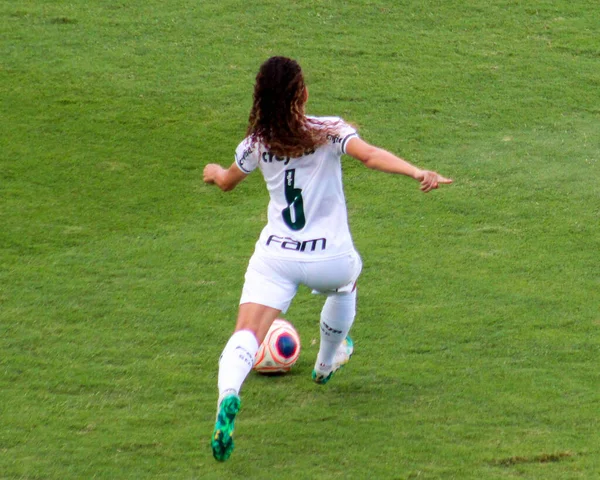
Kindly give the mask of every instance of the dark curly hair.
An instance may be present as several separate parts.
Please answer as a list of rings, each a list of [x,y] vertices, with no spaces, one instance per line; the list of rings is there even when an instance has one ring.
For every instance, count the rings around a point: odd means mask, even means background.
[[[280,157],[299,157],[326,143],[328,135],[335,135],[335,126],[312,119],[305,116],[304,109],[306,98],[306,87],[302,70],[299,64],[290,58],[279,56],[274,56],[265,61],[261,66],[257,75],[254,89],[253,104],[249,117],[249,122],[247,133],[253,143],[260,142],[274,154]]]

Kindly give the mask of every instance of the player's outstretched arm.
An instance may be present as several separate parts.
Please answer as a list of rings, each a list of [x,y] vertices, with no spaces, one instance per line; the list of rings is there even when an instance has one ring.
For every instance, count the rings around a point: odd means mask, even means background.
[[[369,168],[388,173],[401,174],[412,178],[420,182],[421,186],[420,189],[425,193],[437,188],[441,184],[451,184],[452,180],[444,177],[436,172],[426,170],[422,170],[408,162],[385,150],[375,146],[371,145],[359,138],[355,137],[350,139],[346,147],[346,153],[351,156],[359,160]]]
[[[217,185],[222,191],[229,191],[234,189],[240,182],[246,178],[247,174],[241,171],[235,162],[227,169],[226,169],[217,164],[207,164],[204,169],[203,174],[204,183]]]

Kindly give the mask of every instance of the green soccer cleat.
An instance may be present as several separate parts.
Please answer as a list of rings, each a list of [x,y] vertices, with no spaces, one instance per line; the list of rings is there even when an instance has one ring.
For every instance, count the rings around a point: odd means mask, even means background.
[[[234,430],[234,420],[240,408],[241,402],[239,396],[232,394],[223,398],[220,404],[211,443],[214,458],[218,461],[226,461],[230,456],[234,448],[233,434]]]
[[[321,371],[316,368],[312,372],[312,378],[315,383],[322,385],[327,383],[333,375],[336,372],[349,362],[354,350],[354,345],[350,336],[347,336],[338,349],[335,354],[333,368],[329,371]]]
[[[314,382],[321,385],[326,384],[333,375],[334,371],[333,370],[328,373],[324,372],[318,371],[315,369],[313,369],[312,374],[312,378]]]

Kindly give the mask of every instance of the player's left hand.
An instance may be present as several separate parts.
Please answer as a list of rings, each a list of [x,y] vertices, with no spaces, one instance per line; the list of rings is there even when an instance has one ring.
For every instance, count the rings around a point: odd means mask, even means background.
[[[434,189],[438,189],[440,184],[451,184],[454,180],[446,178],[436,172],[432,171],[422,170],[420,176],[419,180],[421,185],[420,190],[426,193]]]

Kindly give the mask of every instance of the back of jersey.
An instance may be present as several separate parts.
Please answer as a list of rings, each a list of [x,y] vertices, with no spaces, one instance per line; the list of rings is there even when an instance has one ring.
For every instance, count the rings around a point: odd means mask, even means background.
[[[263,174],[270,196],[267,224],[261,233],[257,246],[270,256],[307,261],[320,260],[350,253],[354,249],[348,225],[346,205],[343,189],[340,159],[350,138],[357,136],[356,130],[338,118],[322,117],[315,120],[335,126],[336,135],[329,135],[327,144],[298,158],[281,158],[274,155],[260,144],[250,145],[249,139],[245,139],[236,150],[236,163],[243,172],[249,173],[258,167]]]

